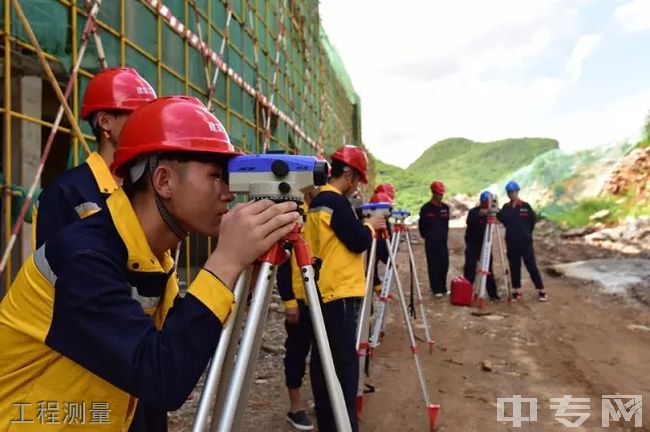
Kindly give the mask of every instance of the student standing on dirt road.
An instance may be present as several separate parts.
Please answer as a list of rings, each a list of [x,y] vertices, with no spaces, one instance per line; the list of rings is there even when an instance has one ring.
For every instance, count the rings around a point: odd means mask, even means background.
[[[519,300],[522,296],[520,291],[521,285],[521,263],[522,259],[538,292],[539,301],[547,301],[548,297],[544,289],[543,281],[536,262],[533,245],[533,233],[536,222],[536,216],[531,206],[519,198],[520,187],[515,181],[511,181],[505,186],[510,202],[506,203],[497,215],[498,220],[505,226],[506,236],[507,254],[510,266],[513,289],[513,300]]]

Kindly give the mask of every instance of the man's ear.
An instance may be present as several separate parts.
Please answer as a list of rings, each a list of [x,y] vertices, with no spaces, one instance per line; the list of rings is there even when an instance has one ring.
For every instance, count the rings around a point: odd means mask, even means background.
[[[103,111],[98,111],[96,114],[96,118],[97,124],[102,130],[106,131],[110,131],[112,125],[111,124],[112,119],[111,119],[109,114],[107,112]]]
[[[153,173],[152,180],[152,185],[155,192],[163,199],[170,199],[172,195],[172,190],[173,186],[177,181],[178,174],[169,164],[160,164]]]

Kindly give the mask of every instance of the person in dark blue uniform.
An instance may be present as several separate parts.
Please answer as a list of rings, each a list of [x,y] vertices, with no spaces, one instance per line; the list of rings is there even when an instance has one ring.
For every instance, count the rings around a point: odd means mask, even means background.
[[[374,264],[373,281],[373,288],[375,292],[380,293],[382,281],[379,276],[378,267],[379,262],[382,262],[385,266],[388,263],[389,253],[386,242],[382,239],[378,239],[376,246],[376,255]],[[371,203],[387,203],[393,206],[393,198],[386,193],[376,191],[369,201]],[[390,240],[391,233],[391,224],[386,220],[386,232]]]
[[[135,69],[127,67],[106,68],[92,77],[84,94],[80,115],[82,119],[89,122],[97,143],[97,151],[90,154],[85,162],[59,175],[52,184],[44,188],[37,201],[32,215],[33,231],[32,245],[35,250],[54,237],[64,227],[78,220],[83,219],[106,208],[106,201],[118,188],[118,184],[109,169],[122,128],[127,119],[134,110],[155,99],[156,94],[152,87]],[[166,431],[166,413],[153,410],[143,411],[143,404],[138,404],[135,419],[131,425],[130,432],[141,431]]]
[[[431,184],[432,200],[420,208],[419,229],[420,235],[425,239],[425,250],[427,259],[429,279],[431,290],[435,297],[441,297],[447,294],[447,276],[449,265],[448,240],[449,224],[449,218],[450,214],[448,205],[442,202],[445,191],[445,186],[441,181],[436,181]]]
[[[541,275],[537,266],[533,246],[533,233],[536,222],[536,216],[531,206],[527,203],[519,199],[520,186],[515,182],[511,181],[505,186],[510,201],[503,206],[497,216],[506,229],[506,236],[507,254],[510,266],[513,289],[513,300],[521,299],[521,263],[522,259],[538,292],[539,301],[546,301],[547,297]]]
[[[473,283],[476,275],[477,262],[480,258],[487,221],[491,194],[489,191],[483,191],[480,196],[480,205],[471,209],[467,216],[466,223],[467,227],[465,235],[465,252],[464,275],[466,279]],[[500,300],[497,292],[497,288],[493,272],[493,261],[491,256],[490,261],[489,274],[487,278],[486,287],[489,297],[493,300]]]
[[[359,221],[347,197],[362,183],[367,184],[368,160],[365,151],[361,148],[345,144],[331,155],[331,177],[327,185],[321,187],[319,193],[311,202],[305,226],[305,238],[311,249],[313,256],[321,260],[317,286],[321,299],[323,318],[337,376],[343,392],[352,431],[359,431],[356,405],[359,376],[359,359],[356,347],[356,332],[360,305],[365,294],[364,252],[371,246],[375,231],[386,230],[386,220],[382,218],[373,216]],[[318,346],[312,338],[310,374],[318,427],[319,432],[336,432],[335,419],[327,388]]]
[[[125,181],[106,201],[106,209],[65,226],[26,260],[0,305],[0,420],[3,425],[15,416],[15,400],[24,403],[28,420],[36,417],[40,401],[55,399],[73,402],[87,408],[101,403],[105,416],[100,426],[65,427],[60,424],[37,429],[122,432],[133,429],[135,408],[143,404],[161,414],[180,408],[197,384],[217,346],[221,332],[234,306],[233,288],[240,272],[292,230],[298,217],[294,203],[265,200],[229,207],[234,198],[225,179],[228,160],[241,154],[235,150],[225,129],[197,98],[168,95],[142,107],[132,114],[124,126],[111,170]],[[219,237],[218,246],[202,266],[184,297],[178,296],[178,283],[170,250],[189,233]],[[147,425],[147,432],[160,430]]]
[[[312,346],[313,331],[303,283],[302,275],[291,245],[288,245],[289,259],[279,265],[276,276],[278,289],[285,308],[285,328],[287,335],[285,342],[285,353],[284,362],[285,384],[288,390],[290,406],[286,416],[286,421],[298,430],[313,430],[314,426],[305,410],[301,393],[301,389],[306,369],[307,359]],[[304,222],[312,197],[318,192],[305,194],[305,199],[302,205],[302,217]]]
[[[156,98],[155,92],[149,83],[132,68],[121,67],[104,69],[96,74],[89,83],[82,102],[81,117],[89,122],[98,144],[98,151],[90,154],[85,162],[58,176],[52,184],[45,188],[39,197],[33,216],[34,229],[33,248],[38,248],[65,226],[77,220],[82,219],[106,207],[106,199],[119,187],[108,167],[112,162],[116,145],[123,126],[132,111]]]

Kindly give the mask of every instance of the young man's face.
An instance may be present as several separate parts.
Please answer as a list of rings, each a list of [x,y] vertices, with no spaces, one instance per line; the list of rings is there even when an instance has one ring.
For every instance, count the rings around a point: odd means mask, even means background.
[[[222,217],[228,210],[228,204],[234,200],[235,196],[230,192],[224,176],[225,172],[224,167],[220,163],[191,161],[183,163],[176,163],[170,178],[169,186],[171,192],[168,205],[170,211],[186,230],[209,236],[218,236]]]
[[[433,194],[433,201],[436,202],[441,202],[443,198],[443,195],[435,192]]]
[[[360,182],[360,175],[353,170],[345,172],[344,176],[347,182],[347,190],[343,193],[348,197],[350,197],[356,192]]]
[[[508,197],[511,199],[509,200],[516,201],[518,198],[519,192],[517,191],[510,191],[512,192],[508,192]]]

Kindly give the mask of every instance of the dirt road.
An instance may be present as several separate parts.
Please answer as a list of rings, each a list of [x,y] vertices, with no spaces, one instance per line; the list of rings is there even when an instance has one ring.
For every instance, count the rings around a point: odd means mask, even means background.
[[[557,431],[569,429],[556,420],[550,399],[570,395],[576,398],[589,398],[590,409],[580,411],[591,415],[577,430],[650,430],[650,309],[631,299],[602,294],[595,284],[555,277],[543,270],[549,297],[549,303],[538,303],[530,279],[524,278],[524,299],[510,306],[506,303],[490,303],[487,308],[491,315],[480,317],[471,315],[472,308],[450,306],[448,298],[434,299],[427,292],[426,303],[436,345],[433,355],[427,352],[425,344],[421,346],[421,355],[432,403],[441,405],[437,426],[437,431],[501,431],[508,430]],[[384,342],[378,349],[372,363],[370,381],[378,389],[365,397],[362,431],[428,431],[427,416],[400,312],[395,303],[391,310]],[[290,431],[284,419],[287,405],[286,391],[283,385],[282,354],[262,353],[246,418],[246,431]],[[643,410],[644,428],[633,429],[634,422],[612,421],[608,429],[601,426],[602,395],[642,395],[646,400]],[[520,428],[513,428],[512,422],[497,422],[497,397],[513,397],[537,398],[537,422],[524,422]],[[537,254],[542,270],[550,264],[603,256],[603,251],[564,244],[546,244],[538,241]],[[463,263],[462,230],[453,229],[450,236],[451,276],[459,274]],[[195,403],[187,403],[180,411],[171,414],[172,431],[189,431]],[[266,344],[272,347],[283,343],[282,313],[271,312]],[[428,285],[422,245],[414,245],[422,284],[426,290]],[[482,370],[484,360],[491,362],[492,371]],[[304,393],[311,407],[311,394],[307,384]],[[506,404],[505,416],[512,414],[512,405]],[[523,415],[528,416],[528,405],[523,406]],[[405,253],[398,258],[405,265]],[[568,421],[575,421],[577,416],[568,416]],[[421,328],[416,331],[424,337]]]

